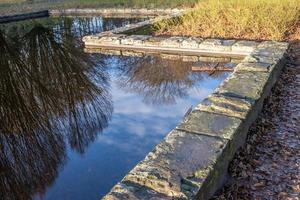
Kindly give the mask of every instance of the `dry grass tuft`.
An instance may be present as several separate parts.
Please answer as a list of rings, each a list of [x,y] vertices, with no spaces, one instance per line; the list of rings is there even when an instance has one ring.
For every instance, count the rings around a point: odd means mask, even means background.
[[[299,0],[233,0],[203,0],[196,5],[195,9],[181,17],[171,20],[163,21],[159,23],[155,24],[156,34],[159,35],[172,35],[193,36],[202,37],[225,38],[230,38],[256,40],[283,40],[287,38],[287,34],[292,32],[290,30],[297,30],[297,23],[300,18],[300,4]]]

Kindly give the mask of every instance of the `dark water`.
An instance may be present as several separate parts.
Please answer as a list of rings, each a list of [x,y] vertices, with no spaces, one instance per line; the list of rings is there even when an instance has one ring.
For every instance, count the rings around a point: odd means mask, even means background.
[[[196,105],[219,85],[228,74],[224,73],[211,74],[192,72],[193,63],[180,60],[165,60],[158,56],[149,55],[142,57],[108,56],[97,54],[84,54],[80,39],[82,35],[99,32],[139,20],[135,19],[69,18],[62,18],[16,23],[1,27],[0,38],[0,177],[0,199],[14,199],[18,200],[33,199],[79,199],[98,199],[104,195],[158,143],[179,122],[190,107]]]

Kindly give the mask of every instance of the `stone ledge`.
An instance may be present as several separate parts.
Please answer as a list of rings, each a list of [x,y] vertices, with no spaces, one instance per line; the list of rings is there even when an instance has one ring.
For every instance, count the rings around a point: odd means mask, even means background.
[[[132,170],[128,173],[120,183],[116,185],[104,199],[209,199],[217,189],[221,187],[225,180],[229,163],[238,149],[245,141],[249,127],[254,122],[262,108],[264,100],[269,93],[273,85],[276,81],[285,62],[285,53],[289,44],[269,41],[261,42],[228,40],[175,37],[129,36],[114,33],[110,33],[111,40],[105,40],[109,45],[99,42],[103,36],[99,35],[93,41],[87,37],[84,39],[86,46],[115,48],[116,49],[150,49],[154,51],[166,50],[184,52],[193,52],[199,57],[205,53],[246,56],[236,67],[233,73],[207,98],[201,103],[172,131],[166,137],[152,152]]]
[[[96,35],[90,36],[86,36],[83,38],[86,48],[96,47],[101,48],[111,48],[113,47],[123,49],[131,49],[133,50],[137,48],[142,49],[149,49],[158,51],[165,50],[181,52],[194,52],[200,54],[208,54],[206,53],[214,54],[218,54],[238,56],[248,56],[250,57],[246,58],[250,61],[259,59],[265,59],[262,62],[266,59],[264,54],[260,54],[259,52],[256,52],[250,56],[248,55],[253,52],[258,43],[254,42],[250,42],[231,40],[207,39],[203,40],[202,38],[188,37],[156,37],[144,35],[133,35],[115,34],[117,33],[121,33],[127,30],[133,29],[137,27],[141,27],[145,24],[149,24],[152,23],[150,19],[149,21],[136,24],[106,32]],[[263,56],[263,58],[257,56]]]
[[[185,62],[194,62],[197,67],[198,65],[196,64],[207,63],[227,63],[228,67],[232,67],[232,68],[242,61],[241,60],[241,59],[234,57],[235,58],[229,57],[208,57],[196,55],[180,54],[171,54],[159,52],[160,53],[154,52],[142,51],[135,51],[123,49],[122,50],[116,49],[95,48],[86,48],[83,50],[87,53],[92,53],[90,54],[99,53],[105,55],[112,55],[130,57],[141,57],[149,55],[152,55],[159,56],[164,59],[169,60],[181,60]]]
[[[262,108],[264,99],[266,98],[277,79],[285,62],[285,53],[288,47],[287,43],[269,42],[264,42],[260,43],[255,43],[256,48],[252,49],[241,63],[236,66],[233,73],[216,89],[214,93],[207,98],[201,103],[172,131],[167,135],[163,142],[156,146],[154,150],[129,173],[104,199],[209,199],[219,187],[221,187],[226,177],[228,165],[237,150],[244,142],[250,125],[254,122]],[[228,42],[232,49],[235,44]],[[220,45],[219,41],[215,44]],[[222,50],[227,51],[226,47]]]
[[[200,188],[206,179],[210,174],[214,166],[221,157],[224,149],[228,141],[224,139],[195,134],[178,130],[173,130],[153,151],[149,153],[147,157],[136,166],[121,182],[118,187],[122,186],[123,190],[127,195],[130,190],[140,193],[146,190],[152,190],[152,195],[148,195],[138,198],[141,199],[149,199],[153,198],[160,199],[157,195],[164,195],[172,199],[189,199],[194,198]],[[115,197],[116,190],[107,195]],[[118,190],[119,196],[122,197],[122,191]],[[110,199],[106,197],[103,199]]]
[[[138,9],[130,8],[108,8],[88,9],[78,9],[74,8],[76,9],[57,9],[49,10],[50,14],[55,16],[58,15],[85,15],[96,14],[104,16],[111,16],[115,15],[120,16],[124,15],[143,16],[151,16],[168,15],[185,12],[187,10],[183,9],[146,9],[142,8]]]

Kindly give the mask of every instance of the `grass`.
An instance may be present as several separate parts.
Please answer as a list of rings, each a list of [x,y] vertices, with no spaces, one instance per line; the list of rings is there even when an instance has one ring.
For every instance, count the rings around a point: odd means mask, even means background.
[[[0,15],[5,15],[9,14],[27,12],[40,10],[47,9],[55,9],[78,8],[91,8],[112,7],[118,7],[123,8],[121,7],[140,8],[164,8],[187,7],[191,7],[196,4],[199,0],[0,0]]]
[[[251,40],[275,40],[296,39],[300,39],[299,23],[300,15],[300,4],[299,0],[232,0],[202,0],[197,4],[193,10],[181,17],[170,20],[166,20],[155,24],[151,29],[154,30],[154,34],[159,35],[172,35],[189,36],[220,38],[250,39]]]
[[[27,1],[25,0],[0,0],[0,5],[2,4],[15,3],[19,3]]]

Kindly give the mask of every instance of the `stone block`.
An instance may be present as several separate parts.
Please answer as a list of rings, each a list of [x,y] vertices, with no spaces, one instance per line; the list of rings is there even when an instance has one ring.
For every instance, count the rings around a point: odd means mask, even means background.
[[[145,41],[150,38],[150,36],[142,35],[133,35],[131,36],[127,36],[121,39],[121,44],[123,45],[127,45],[142,46],[144,45],[144,41]]]
[[[110,36],[104,36],[100,38],[97,40],[97,44],[101,44],[114,45],[119,45],[120,43],[120,37],[116,35],[112,35]]]
[[[119,183],[115,185],[111,192],[104,197],[103,200],[164,200],[174,200],[174,198],[165,195],[157,192],[147,187],[132,183],[128,182],[123,182],[125,183]]]
[[[239,64],[235,67],[235,71],[240,72],[244,71],[255,72],[269,72],[273,70],[276,65],[276,64],[263,63],[255,62],[254,63],[248,62],[244,62]]]
[[[122,56],[133,57],[143,57],[144,55],[145,54],[141,52],[131,51],[122,51],[121,54],[122,52]]]
[[[182,60],[185,62],[198,62],[199,58],[198,56],[182,56]]]
[[[189,114],[181,124],[177,127],[178,129],[190,132],[197,133],[202,135],[206,135],[213,136],[226,139],[232,139],[235,135],[242,122],[241,120],[233,117],[218,114],[200,111],[198,110],[194,110]]]
[[[240,53],[238,52],[245,53],[250,53],[255,50],[255,49],[259,43],[259,42],[252,41],[240,40],[241,41],[237,41],[232,47],[232,52],[233,52]]]
[[[284,50],[288,49],[289,45],[289,43],[282,42],[270,41],[264,41],[258,44],[260,45],[256,46],[259,48],[269,48],[280,49],[284,49]]]
[[[187,38],[182,41],[180,45],[181,48],[190,49],[197,49],[199,48],[199,44],[204,40],[200,38],[195,38],[189,37],[191,38]]]
[[[162,37],[149,37],[148,39],[144,40],[144,43],[142,43],[146,46],[151,47],[160,47],[162,43],[164,40],[164,38]]]
[[[240,73],[236,72],[229,77],[216,89],[216,93],[218,93],[226,96],[239,98],[244,99],[250,102],[253,102],[259,99],[264,91],[264,88],[268,80],[270,75],[269,73],[255,72],[244,72]]]
[[[199,49],[202,49],[208,51],[213,51],[211,52],[217,51],[230,52],[232,51],[232,47],[235,42],[237,41],[233,40],[229,40],[211,39],[206,39],[199,45]]]
[[[133,37],[128,36],[121,39],[121,44],[124,45],[133,45],[134,43],[135,38]]]
[[[156,146],[154,150],[148,154],[146,158],[141,162],[123,179],[122,184],[127,182],[146,187],[158,193],[172,197],[172,199],[193,199],[197,194],[204,181],[210,180],[210,176],[215,164],[222,153],[228,141],[223,139],[202,135],[192,134],[177,130],[173,130],[165,139],[163,142]]]
[[[241,119],[246,119],[250,111],[253,104],[243,99],[231,97],[226,96],[217,94],[212,94],[198,105],[195,109],[197,110],[224,115]]]
[[[260,63],[273,64],[277,64],[275,63],[279,62],[280,58],[276,57],[269,56],[265,56],[260,54],[252,54],[247,56],[246,56],[244,60],[243,59],[242,63]]]
[[[172,54],[167,54],[164,53],[160,54],[161,58],[171,60],[180,60],[180,55]]]
[[[181,44],[184,39],[183,37],[168,37],[170,38],[165,38],[161,41],[161,45],[162,47],[173,48],[179,48]]]
[[[227,57],[212,57],[204,56],[200,56],[199,59],[199,61],[206,62],[217,62],[215,63],[224,62],[230,62],[231,59]]]

